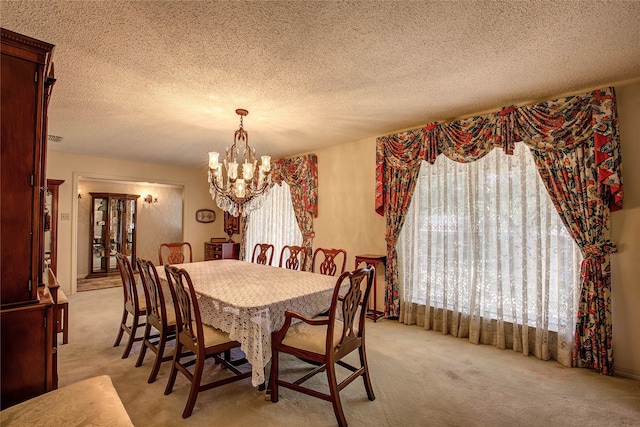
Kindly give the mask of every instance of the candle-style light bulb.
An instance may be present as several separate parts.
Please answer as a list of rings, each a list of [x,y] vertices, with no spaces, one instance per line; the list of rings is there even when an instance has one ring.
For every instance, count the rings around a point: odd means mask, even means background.
[[[252,181],[253,175],[253,164],[249,163],[245,161],[243,165],[243,179],[248,182]]]
[[[270,170],[271,169],[270,162],[271,159],[270,156],[263,156],[261,157],[262,161],[262,164],[264,171],[268,173]]]
[[[209,168],[212,169],[216,169],[218,164],[219,154],[218,152],[209,152]]]
[[[233,161],[228,164],[228,177],[233,180],[237,179],[238,170],[238,166],[237,162]]]
[[[240,198],[244,198],[246,194],[246,191],[245,180],[241,178],[240,178],[236,180],[235,185],[235,191],[236,197]]]

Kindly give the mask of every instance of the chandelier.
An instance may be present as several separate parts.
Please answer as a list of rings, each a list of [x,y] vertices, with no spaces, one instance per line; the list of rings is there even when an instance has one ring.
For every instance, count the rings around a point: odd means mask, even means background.
[[[209,164],[208,181],[210,185],[210,193],[220,209],[236,217],[240,215],[245,216],[262,205],[263,197],[268,191],[271,181],[270,173],[271,168],[270,161],[270,156],[261,156],[262,164],[257,166],[257,159],[255,150],[250,147],[248,141],[248,134],[243,127],[243,117],[249,114],[246,109],[237,109],[236,114],[240,115],[240,128],[235,131],[233,144],[229,150],[227,146],[223,163],[219,163],[219,152],[209,152]],[[243,144],[243,163],[238,163],[238,155]]]

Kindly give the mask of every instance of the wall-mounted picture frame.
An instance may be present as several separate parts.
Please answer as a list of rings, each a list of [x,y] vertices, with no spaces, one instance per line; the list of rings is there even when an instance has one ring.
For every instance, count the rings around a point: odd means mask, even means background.
[[[201,209],[196,211],[195,218],[196,216],[196,221],[202,223],[210,223],[214,222],[216,218],[216,214],[215,211],[208,209]]]

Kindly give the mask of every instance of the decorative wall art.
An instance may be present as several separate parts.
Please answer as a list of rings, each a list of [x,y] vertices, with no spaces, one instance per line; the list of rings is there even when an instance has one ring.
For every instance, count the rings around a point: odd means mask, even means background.
[[[196,221],[202,223],[210,223],[214,222],[216,218],[216,214],[215,211],[207,209],[201,209],[196,211]]]

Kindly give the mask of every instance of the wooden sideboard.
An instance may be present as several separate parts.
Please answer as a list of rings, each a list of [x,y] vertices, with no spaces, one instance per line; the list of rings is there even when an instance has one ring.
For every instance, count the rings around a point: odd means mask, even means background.
[[[205,261],[211,260],[232,259],[239,260],[240,245],[239,243],[229,242],[222,242],[216,243],[206,242],[204,243],[205,257]]]

